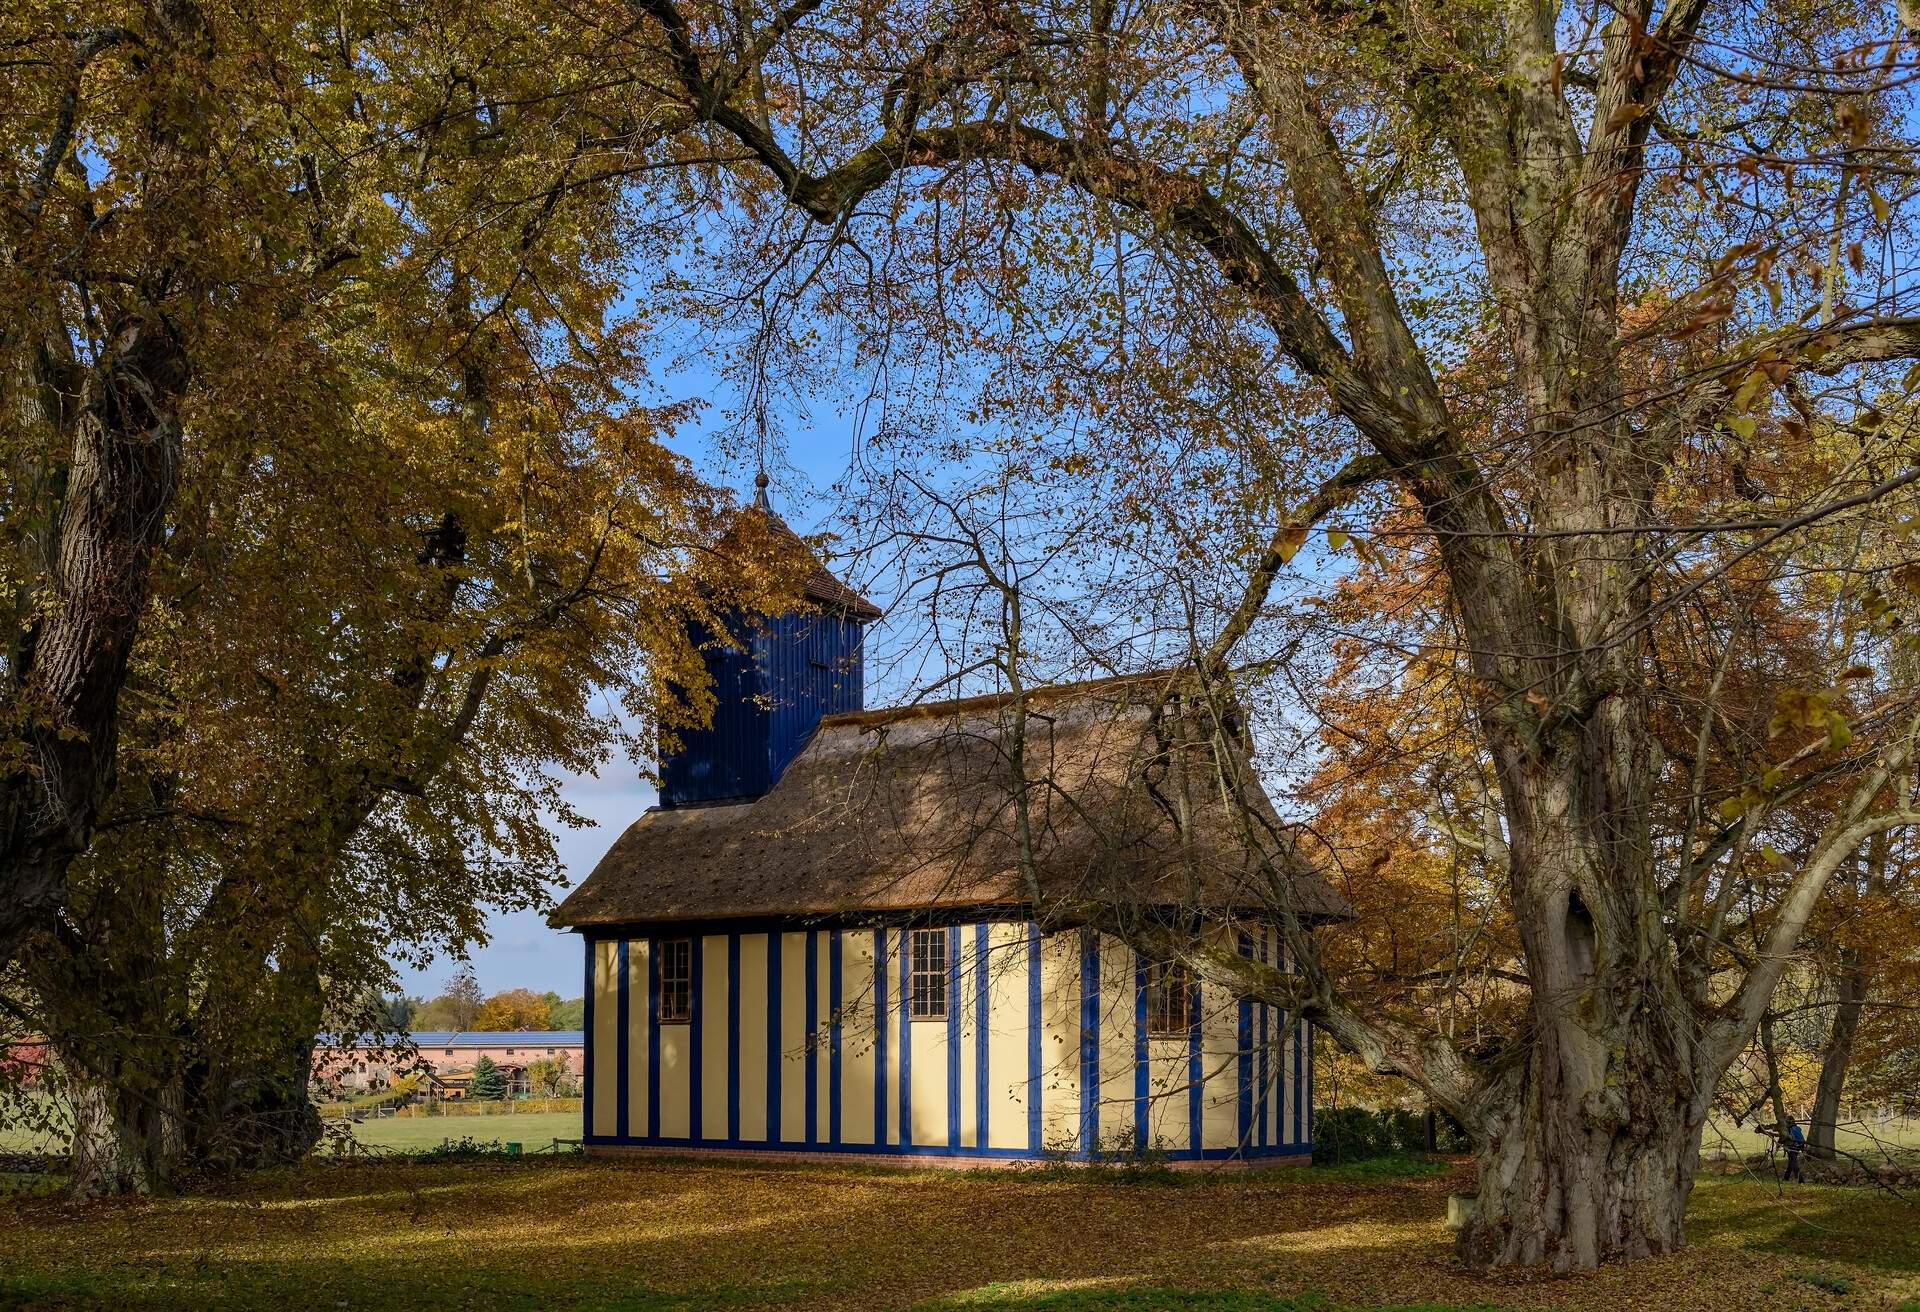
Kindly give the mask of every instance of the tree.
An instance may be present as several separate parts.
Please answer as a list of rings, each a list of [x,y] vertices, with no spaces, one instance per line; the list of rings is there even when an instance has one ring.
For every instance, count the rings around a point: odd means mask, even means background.
[[[473,1022],[474,1029],[495,1031],[514,1031],[518,1030],[541,1031],[552,1029],[550,1007],[545,998],[526,989],[513,989],[496,994],[481,1007]]]
[[[556,993],[547,995],[552,1028],[559,1030],[584,1030],[585,1009],[584,998],[560,999]]]
[[[10,602],[6,652],[7,744],[0,786],[0,967],[64,901],[67,866],[84,849],[113,777],[119,694],[148,593],[151,565],[176,490],[190,379],[221,352],[219,331],[259,325],[261,312],[297,314],[338,280],[317,232],[264,221],[317,276],[288,273],[219,239],[219,228],[240,216],[229,203],[214,202],[212,135],[195,118],[204,96],[227,105],[265,91],[262,74],[227,56],[219,30],[196,5],[183,0],[144,7],[121,22],[76,28],[54,10],[15,10],[7,18],[8,45],[24,53],[5,72],[8,103],[42,110],[9,115],[0,265],[5,271],[7,328],[0,338],[6,393],[0,417],[13,508],[3,550]],[[228,299],[218,292],[251,274],[262,294]],[[231,122],[233,146],[250,158],[254,134]],[[266,221],[265,207],[252,205],[246,217]],[[93,155],[84,168],[74,153],[84,145]]]
[[[995,453],[1080,500],[1114,487],[1105,539],[1117,552],[1177,558],[1194,586],[1175,586],[1197,698],[1229,736],[1245,691],[1303,649],[1249,657],[1280,583],[1317,527],[1334,564],[1402,523],[1405,565],[1441,588],[1440,655],[1461,682],[1444,734],[1487,783],[1474,817],[1514,943],[1520,1022],[1475,1052],[1413,1015],[1353,1004],[1280,897],[1293,971],[1262,971],[1160,940],[1240,990],[1297,1009],[1378,1070],[1404,1074],[1468,1130],[1481,1185],[1459,1243],[1469,1261],[1578,1267],[1677,1248],[1713,1092],[1752,1038],[1831,879],[1870,841],[1912,823],[1911,690],[1892,657],[1912,602],[1880,567],[1823,564],[1831,621],[1874,652],[1869,680],[1766,687],[1759,739],[1719,732],[1714,658],[1749,641],[1743,596],[1786,592],[1813,529],[1848,534],[1869,559],[1905,561],[1912,475],[1881,464],[1877,436],[1920,334],[1863,252],[1882,248],[1911,158],[1905,52],[1877,9],[1811,26],[1792,6],[1534,7],[1102,5],[912,15],[864,0],[762,16],[679,0],[634,0],[672,53],[684,110],[749,156],[736,255],[771,308],[828,312],[857,305],[865,350],[898,378],[903,355],[945,356],[939,384],[978,383],[972,414],[1009,420]],[[1672,616],[1692,621],[1699,703],[1668,702],[1654,634]],[[1660,716],[1683,713],[1700,748],[1686,765],[1662,755]],[[991,669],[1012,674],[1023,653],[1012,602]],[[1203,576],[1210,548],[1241,569],[1237,588]],[[782,334],[755,323],[757,383]],[[1372,659],[1404,668],[1411,653],[1383,643]],[[801,226],[767,231],[770,200]],[[1003,598],[1021,590],[986,558]]]
[[[570,1074],[566,1063],[556,1058],[539,1058],[527,1065],[526,1074],[531,1088],[548,1097],[556,1097],[560,1084]]]
[[[660,272],[661,229],[648,225],[636,191],[668,162],[640,47],[617,76],[568,16],[460,6],[362,16],[297,5],[271,13],[203,15],[166,5],[90,44],[53,10],[10,12],[9,102],[45,108],[10,121],[22,236],[5,284],[7,327],[6,477],[39,498],[9,525],[5,556],[15,604],[6,807],[26,856],[1,856],[0,958],[18,921],[40,935],[3,983],[21,1015],[53,1036],[77,1082],[76,1193],[157,1188],[184,1157],[223,1167],[298,1157],[318,1130],[307,1092],[316,1033],[374,1029],[395,961],[464,954],[483,933],[486,908],[537,906],[557,870],[541,811],[555,809],[557,771],[593,769],[690,708],[664,682],[699,685],[685,623],[763,587],[787,591],[800,568],[768,540],[717,552],[734,508],[664,443],[685,406],[646,403],[645,325],[627,313],[622,290]],[[121,570],[69,590],[43,526],[77,515],[76,528],[147,535],[73,548]],[[153,442],[37,403],[77,394],[84,374],[133,398],[110,416],[153,424]],[[105,510],[75,493],[92,486],[73,444],[103,446],[133,492]],[[173,332],[182,351],[109,368],[112,342],[146,353]],[[79,704],[42,675],[84,683]]]
[[[476,1062],[468,1088],[469,1097],[481,1101],[497,1101],[506,1097],[507,1091],[505,1079],[499,1067],[490,1057],[483,1055]]]
[[[486,1004],[471,966],[463,964],[450,979],[442,998],[446,1005],[447,1015],[453,1030],[471,1030],[475,1028]]]
[[[426,1004],[424,999],[404,994],[396,994],[380,999],[386,1030],[393,1033],[405,1033],[414,1028],[414,1018]]]

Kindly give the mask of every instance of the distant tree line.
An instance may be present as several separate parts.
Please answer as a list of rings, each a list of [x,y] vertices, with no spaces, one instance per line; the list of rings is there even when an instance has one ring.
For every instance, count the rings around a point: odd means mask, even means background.
[[[438,995],[428,999],[399,993],[382,998],[380,1010],[387,1028],[393,1032],[426,1031],[558,1031],[584,1029],[584,997],[565,998],[553,991],[538,993],[526,988],[515,988],[484,996],[470,968],[461,968]]]

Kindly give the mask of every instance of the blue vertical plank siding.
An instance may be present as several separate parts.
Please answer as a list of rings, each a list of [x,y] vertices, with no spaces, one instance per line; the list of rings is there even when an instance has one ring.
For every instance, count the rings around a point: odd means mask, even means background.
[[[1028,973],[1028,1075],[1026,1091],[1028,1122],[1029,1152],[1037,1157],[1042,1151],[1042,1081],[1041,1038],[1042,1032],[1040,938],[1037,925],[1030,923],[1028,927],[1027,969]]]
[[[1080,1113],[1079,1144],[1082,1155],[1092,1157],[1099,1145],[1099,1103],[1101,1091],[1099,1022],[1100,1018],[1100,961],[1098,935],[1084,930],[1081,935],[1079,1084],[1080,1088]]]
[[[990,1045],[989,942],[989,927],[984,923],[975,925],[976,965],[975,1041],[976,1049],[976,1145],[985,1146],[989,1140],[990,1103],[989,1096]]]
[[[771,621],[756,648],[763,672],[767,720],[766,775],[770,787],[804,747],[821,717],[864,709],[861,624],[844,616],[819,613],[794,613]]]
[[[845,930],[805,927],[805,1035],[782,1030],[785,948],[778,925],[767,929],[767,989],[743,996],[741,924],[670,931],[690,939],[693,1013],[687,1028],[687,1138],[661,1136],[660,940],[639,927],[610,932],[619,977],[606,1004],[618,1007],[618,1038],[609,1052],[595,1051],[596,939],[584,935],[587,1018],[585,1138],[589,1144],[839,1151],[863,1155],[1044,1158],[1043,946],[1037,924],[1021,921],[1025,942],[1013,940],[1001,968],[1026,972],[1027,1049],[1025,1090],[1008,1088],[1017,1075],[991,1066],[993,1001],[990,923],[947,926],[949,1010],[944,1028],[948,1122],[932,1143],[914,1141],[910,930],[874,929],[872,1031],[848,1033],[842,1016],[849,1004],[859,1025],[866,1002],[845,996]],[[1212,1032],[1197,980],[1192,987],[1193,1020],[1186,1042],[1188,1140],[1166,1146],[1170,1160],[1272,1157],[1310,1152],[1312,1055],[1310,1027],[1271,1008],[1236,1000],[1239,1053],[1233,1069],[1239,1113],[1239,1141],[1235,1146],[1204,1147],[1204,1032]],[[1088,932],[1080,944],[1079,1151],[1088,1155],[1099,1149],[1103,1064],[1127,1057],[1101,1051],[1102,1006],[1126,1006],[1126,988],[1132,989],[1134,1143],[1148,1147],[1153,1125],[1146,960],[1135,953],[1130,986],[1122,980],[1111,1000],[1103,994],[1102,940]],[[766,1125],[742,1125],[740,1039],[743,1011],[763,1005],[767,1013]],[[780,1131],[786,1064],[805,1041],[806,1131],[803,1141],[787,1142]],[[987,1147],[995,1096],[1021,1098],[1027,1111],[1027,1143],[1020,1147]],[[704,1123],[705,1048],[722,1043],[728,1056],[725,1125]],[[592,1133],[593,1070],[604,1060],[618,1064],[616,1133]],[[873,1097],[874,1142],[842,1144],[842,1099]],[[843,1050],[846,1043],[875,1046],[873,1085],[843,1083]],[[1291,1091],[1290,1130],[1274,1135],[1268,1127],[1269,1080]],[[707,1015],[705,975],[725,970],[729,997],[721,1015]],[[968,1005],[976,1019],[971,1087],[963,1079]],[[644,1092],[629,1082],[631,1064],[643,1042],[649,1063]],[[648,945],[643,1014],[640,982],[631,979],[632,950]],[[962,1128],[962,1098],[972,1098],[976,1133],[970,1147]],[[1271,948],[1264,930],[1259,938],[1241,940],[1241,951],[1266,959]],[[971,940],[973,976],[962,969],[962,950]],[[1212,1073],[1211,1097],[1227,1094],[1220,1073]],[[1020,1006],[1018,985],[1002,999]]]
[[[690,626],[690,639],[700,646],[715,702],[711,725],[679,731],[680,749],[661,753],[660,804],[667,807],[759,796],[769,788],[764,678],[754,651],[755,640],[750,625],[735,620],[724,637],[698,624]]]
[[[679,731],[680,747],[662,753],[660,801],[666,807],[755,798],[767,792],[802,749],[823,716],[864,709],[862,623],[844,615],[798,612],[771,619],[729,618],[723,635],[695,624],[689,634],[700,647],[715,701],[711,725]]]

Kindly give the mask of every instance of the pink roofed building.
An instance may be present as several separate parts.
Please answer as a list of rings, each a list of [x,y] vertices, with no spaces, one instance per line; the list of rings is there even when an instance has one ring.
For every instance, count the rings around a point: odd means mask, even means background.
[[[530,1093],[526,1070],[536,1060],[560,1060],[570,1081],[576,1085],[584,1071],[584,1032],[576,1031],[417,1031],[408,1036],[429,1076],[426,1087],[441,1097],[462,1098],[473,1069],[483,1055],[502,1069],[510,1094]],[[315,1052],[315,1081],[344,1093],[376,1091],[420,1067],[393,1049],[395,1036],[368,1035],[352,1040],[323,1036]]]

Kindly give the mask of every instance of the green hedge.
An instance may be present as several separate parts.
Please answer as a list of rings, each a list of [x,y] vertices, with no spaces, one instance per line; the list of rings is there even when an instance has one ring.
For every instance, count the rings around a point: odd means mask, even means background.
[[[1314,1120],[1314,1161],[1331,1165],[1354,1162],[1401,1153],[1415,1153],[1425,1151],[1425,1114],[1398,1108],[1376,1110],[1360,1107],[1316,1108]],[[1457,1123],[1443,1114],[1438,1118],[1436,1140],[1439,1152],[1466,1151],[1466,1140]]]

